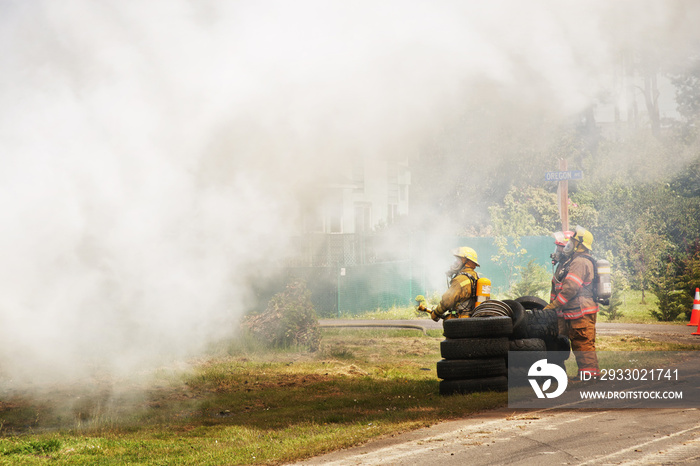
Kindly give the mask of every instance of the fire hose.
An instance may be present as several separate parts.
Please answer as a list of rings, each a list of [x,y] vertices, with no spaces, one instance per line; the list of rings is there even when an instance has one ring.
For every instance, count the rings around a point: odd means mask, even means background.
[[[485,317],[502,316],[513,317],[513,312],[511,308],[505,303],[501,301],[495,300],[489,300],[483,302],[475,309],[471,315],[471,317]]]

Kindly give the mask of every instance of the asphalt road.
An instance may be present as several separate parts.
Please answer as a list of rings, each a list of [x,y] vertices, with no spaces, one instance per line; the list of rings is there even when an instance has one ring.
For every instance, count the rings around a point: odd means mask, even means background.
[[[376,440],[360,446],[313,458],[297,464],[312,465],[419,465],[438,464],[442,466],[459,465],[597,465],[700,464],[700,412],[697,408],[675,409],[645,409],[583,410],[571,405],[563,408],[536,410],[493,410],[463,419],[446,422],[420,430]],[[598,334],[641,337],[657,340],[696,344],[700,344],[700,336],[691,335],[697,328],[682,325],[598,323]],[[428,320],[386,321],[351,321],[329,320],[321,322],[323,326],[406,326],[419,329],[441,329],[441,324]]]
[[[626,409],[593,411],[557,410],[521,411],[515,412],[501,408],[460,420],[445,422],[432,427],[371,442],[365,445],[313,458],[298,464],[311,465],[427,465],[438,464],[442,466],[461,465],[587,465],[700,464],[700,411],[696,409]]]

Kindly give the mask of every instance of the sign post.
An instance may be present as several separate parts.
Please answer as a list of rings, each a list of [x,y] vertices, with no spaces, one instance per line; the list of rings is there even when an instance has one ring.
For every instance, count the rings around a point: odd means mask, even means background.
[[[559,167],[560,171],[556,172],[547,172],[545,175],[545,181],[557,181],[559,185],[557,190],[560,218],[561,218],[562,228],[565,231],[569,229],[568,210],[568,181],[582,179],[584,174],[579,170],[567,171],[567,163],[565,159],[559,159]]]
[[[566,231],[569,230],[568,212],[568,178],[563,180],[559,181],[559,185],[558,189],[559,193],[559,200],[560,204],[559,206],[561,222],[562,222],[562,231]],[[567,171],[567,163],[565,159],[560,159],[559,164],[560,171],[565,172]]]

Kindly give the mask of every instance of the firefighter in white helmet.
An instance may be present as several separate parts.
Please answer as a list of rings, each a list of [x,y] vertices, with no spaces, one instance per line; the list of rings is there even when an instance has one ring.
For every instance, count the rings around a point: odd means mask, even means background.
[[[560,334],[568,337],[577,362],[580,378],[582,372],[587,372],[593,375],[598,375],[599,369],[595,346],[596,334],[595,328],[597,313],[599,309],[594,297],[593,283],[595,274],[593,261],[589,253],[592,249],[593,235],[584,228],[577,226],[574,232],[566,242],[566,231],[558,238],[555,233],[555,240],[565,243],[553,279],[551,302],[545,309],[555,310],[557,314]]]
[[[564,255],[564,250],[569,240],[576,232],[568,230],[564,231],[556,232],[552,235],[555,240],[555,252],[549,256],[552,260],[552,265],[556,267],[553,274],[552,283],[550,294],[550,302],[554,301],[562,288],[562,283],[566,275],[567,268],[572,258],[571,253],[567,256]]]
[[[441,319],[448,319],[470,314],[474,309],[476,302],[476,284],[479,278],[474,268],[479,266],[477,254],[475,250],[469,247],[461,247],[451,251],[456,259],[452,266],[447,272],[449,283],[449,288],[443,295],[440,302],[436,308],[431,311],[431,318],[435,321]]]

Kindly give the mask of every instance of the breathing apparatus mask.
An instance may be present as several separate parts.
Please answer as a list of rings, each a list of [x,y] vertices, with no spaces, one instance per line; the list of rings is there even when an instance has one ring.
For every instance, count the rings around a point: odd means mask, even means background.
[[[575,244],[575,239],[571,238],[566,244],[562,251],[562,257],[566,259],[572,256],[576,248]]]
[[[561,231],[553,233],[553,236],[555,240],[555,252],[549,256],[552,260],[552,265],[555,265],[560,262],[569,258],[573,253],[575,248],[573,246],[571,239],[574,235],[575,231]]]
[[[461,271],[464,266],[464,259],[459,257],[456,257],[454,262],[451,266],[450,269],[445,272],[449,279],[450,278],[451,278]]]
[[[558,263],[564,258],[563,255],[564,246],[556,245],[554,253],[550,254],[550,257],[552,261],[552,265],[556,265]]]

